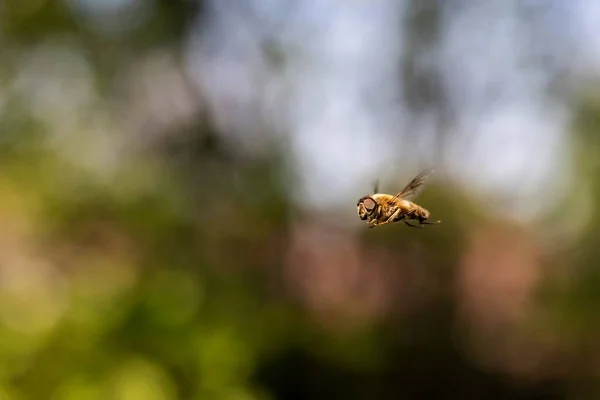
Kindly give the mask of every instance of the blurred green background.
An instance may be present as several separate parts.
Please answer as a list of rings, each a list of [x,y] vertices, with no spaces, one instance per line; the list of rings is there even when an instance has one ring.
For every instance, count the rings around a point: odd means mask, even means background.
[[[600,203],[600,4],[582,1],[485,2],[418,0],[279,1],[205,0],[0,0],[0,399],[235,399],[595,399],[600,397]],[[416,231],[401,224],[370,230],[356,216],[355,203],[379,177],[382,189],[392,193],[427,166],[437,169],[418,201],[443,223]]]

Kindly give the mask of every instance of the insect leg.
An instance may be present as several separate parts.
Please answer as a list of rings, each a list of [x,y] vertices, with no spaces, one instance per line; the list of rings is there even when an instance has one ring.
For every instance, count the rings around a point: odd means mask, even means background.
[[[379,226],[390,223],[391,222],[396,222],[393,219],[393,218],[396,213],[393,214],[393,215],[386,220],[382,222],[381,222],[376,221],[375,224],[371,227]]]
[[[413,225],[407,222],[409,221],[405,220],[404,221],[404,222],[407,226],[416,228],[421,227],[417,225]]]
[[[401,209],[397,209],[386,221],[386,223],[389,222],[395,222],[404,218],[404,216],[403,215],[400,219],[399,217],[402,210]]]
[[[390,222],[389,220],[385,220],[387,221],[379,222],[377,222],[373,225],[369,227],[371,228],[378,226],[381,226]]]
[[[429,224],[432,225],[441,223],[441,221],[432,222],[424,221],[420,223],[423,225]]]
[[[370,228],[372,228],[376,226],[380,226],[391,222],[395,222],[404,218],[404,216],[400,217],[402,218],[397,218],[399,217],[402,210],[398,209],[386,220],[382,222],[377,222],[379,221],[375,220],[375,224],[369,227]]]

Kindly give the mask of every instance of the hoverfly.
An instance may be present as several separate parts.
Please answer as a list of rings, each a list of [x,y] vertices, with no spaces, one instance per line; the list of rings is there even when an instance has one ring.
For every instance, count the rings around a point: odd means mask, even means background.
[[[393,195],[382,193],[378,193],[378,183],[374,184],[374,194],[364,196],[358,200],[357,207],[357,212],[360,219],[366,221],[370,228],[383,225],[392,222],[404,221],[405,224],[411,227],[421,227],[427,224],[437,224],[442,221],[431,222],[427,221],[430,215],[429,211],[413,202],[408,200],[408,198],[417,194],[427,178],[433,171],[431,168],[422,172],[415,177],[397,194]],[[419,225],[414,225],[409,223],[410,220],[417,221]]]

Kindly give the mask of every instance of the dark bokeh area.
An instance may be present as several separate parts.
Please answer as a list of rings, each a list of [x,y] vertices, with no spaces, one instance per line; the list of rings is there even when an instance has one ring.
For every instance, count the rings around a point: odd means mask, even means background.
[[[533,54],[522,63],[540,63],[550,78],[544,96],[563,103],[569,112],[563,157],[570,170],[549,178],[558,185],[556,201],[528,219],[507,218],[511,204],[486,200],[443,168],[453,162],[448,153],[462,119],[456,98],[462,95],[460,83],[448,84],[431,55],[441,51],[446,26],[466,12],[464,2],[410,1],[393,34],[404,50],[393,65],[408,127],[388,142],[399,149],[394,179],[386,178],[385,189],[403,185],[417,169],[415,160],[433,160],[440,175],[416,200],[443,223],[416,231],[403,225],[368,229],[354,214],[357,195],[313,209],[296,196],[307,172],[296,163],[289,125],[267,113],[265,104],[249,102],[243,112],[227,99],[248,96],[248,87],[232,75],[227,98],[215,96],[215,89],[194,74],[226,68],[215,63],[190,63],[190,43],[205,38],[214,22],[215,1],[3,0],[0,7],[0,399],[233,399],[592,399],[600,397],[600,197],[600,99],[597,86],[546,55]],[[252,36],[242,19],[262,27],[257,56],[266,68],[254,80],[292,79],[307,55],[283,39],[284,25],[262,19],[246,2],[234,2],[241,11],[226,30]],[[274,104],[286,104],[298,88],[284,83],[282,92],[261,94]],[[217,54],[226,36],[205,41],[204,54]],[[536,19],[540,9],[524,7],[518,15],[523,24]],[[544,37],[532,22],[527,43]],[[519,173],[527,187],[527,167]],[[505,193],[509,197],[518,193],[519,185]],[[471,154],[475,148],[465,147],[458,154]],[[491,98],[502,86],[489,88]]]

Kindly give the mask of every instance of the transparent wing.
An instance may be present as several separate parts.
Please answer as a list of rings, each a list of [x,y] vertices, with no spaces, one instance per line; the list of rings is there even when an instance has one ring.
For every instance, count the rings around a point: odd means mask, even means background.
[[[425,181],[428,177],[433,171],[433,169],[427,169],[416,176],[397,194],[389,201],[392,201],[398,198],[407,198],[416,195],[422,188]]]

